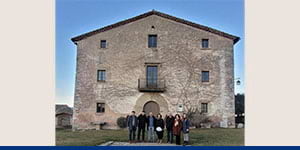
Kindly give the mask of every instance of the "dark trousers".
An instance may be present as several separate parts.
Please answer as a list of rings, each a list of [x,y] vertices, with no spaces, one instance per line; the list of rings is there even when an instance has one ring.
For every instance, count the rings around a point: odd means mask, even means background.
[[[140,134],[142,131],[142,139],[144,142],[145,132],[145,127],[139,127],[138,130],[138,140],[140,140]]]
[[[180,145],[180,135],[176,135],[176,145]]]
[[[171,130],[167,130],[167,142],[173,143],[173,131]]]
[[[129,139],[130,141],[134,141],[135,139],[136,131],[136,127],[132,127],[132,129],[129,129]]]

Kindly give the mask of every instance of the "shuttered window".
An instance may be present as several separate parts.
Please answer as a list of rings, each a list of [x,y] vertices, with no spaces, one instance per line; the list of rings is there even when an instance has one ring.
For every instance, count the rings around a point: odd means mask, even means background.
[[[105,81],[106,79],[106,71],[104,70],[98,70],[97,76],[97,80],[100,81]]]
[[[207,39],[202,39],[202,48],[209,48],[209,40]]]
[[[100,48],[106,48],[106,40],[101,40],[100,44]]]
[[[149,35],[148,38],[148,47],[151,48],[156,48],[157,46],[157,35]]]
[[[201,78],[203,79],[201,79],[202,81],[203,82],[209,82],[209,71],[202,71],[201,77],[202,76]]]
[[[207,113],[208,111],[208,103],[201,103],[201,112],[203,113]]]

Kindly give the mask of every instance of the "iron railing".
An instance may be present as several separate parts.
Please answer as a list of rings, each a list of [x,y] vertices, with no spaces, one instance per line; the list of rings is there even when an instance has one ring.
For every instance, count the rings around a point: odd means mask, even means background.
[[[165,84],[165,80],[163,79],[138,79],[138,87],[139,91],[144,92],[161,92],[165,91],[166,87]]]

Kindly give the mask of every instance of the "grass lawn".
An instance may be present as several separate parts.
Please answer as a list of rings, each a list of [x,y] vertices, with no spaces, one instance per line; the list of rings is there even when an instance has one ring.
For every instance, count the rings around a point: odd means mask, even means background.
[[[73,132],[69,129],[65,130],[56,130],[56,145],[61,146],[59,145],[72,146],[95,146],[110,141],[128,141],[128,133],[126,129],[118,130],[97,130],[77,131]],[[211,129],[191,129],[190,134],[190,144],[196,146],[237,146],[244,145],[244,129],[231,129],[213,128]],[[163,139],[166,143],[166,131]],[[174,139],[175,141],[175,136]]]

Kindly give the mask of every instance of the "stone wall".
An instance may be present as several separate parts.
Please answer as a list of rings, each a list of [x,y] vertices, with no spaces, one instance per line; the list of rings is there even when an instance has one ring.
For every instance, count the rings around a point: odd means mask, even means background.
[[[56,119],[55,117],[56,123],[56,128],[60,128],[69,127],[73,125],[71,123],[72,119],[72,115],[70,114],[63,114],[65,113],[57,115],[56,114]]]
[[[176,113],[176,108],[178,104],[184,104],[185,111],[191,108],[199,108],[202,102],[208,103],[208,115],[211,116],[216,123],[221,124],[225,127],[234,127],[234,105],[233,50],[233,41],[215,34],[197,29],[183,24],[153,15],[143,19],[100,33],[84,39],[77,42],[77,63],[75,93],[74,104],[73,129],[90,129],[96,127],[91,123],[99,121],[108,122],[107,128],[117,128],[116,123],[116,119],[121,116],[125,116],[135,109],[139,113],[147,99],[157,101],[161,108],[163,116],[168,112]],[[165,79],[166,83],[166,91],[161,93],[143,93],[138,91],[138,79],[146,77],[146,68],[147,64],[159,64],[159,78]],[[157,48],[148,48],[148,34],[157,34],[158,38]],[[97,82],[97,70],[106,70],[107,77],[105,82]],[[201,70],[206,71],[210,71],[210,82],[206,83],[201,83]],[[106,111],[103,113],[96,113],[96,102],[104,102]],[[201,48],[201,41],[203,37],[209,39],[209,48],[205,49]],[[107,48],[100,48],[100,40],[107,40]]]

